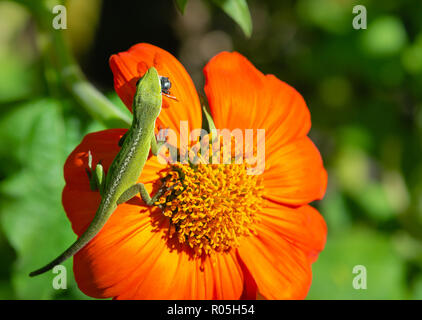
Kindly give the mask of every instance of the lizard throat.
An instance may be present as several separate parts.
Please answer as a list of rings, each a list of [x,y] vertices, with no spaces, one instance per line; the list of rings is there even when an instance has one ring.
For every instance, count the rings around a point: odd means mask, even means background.
[[[170,221],[169,238],[175,238],[180,244],[189,246],[196,257],[207,255],[228,250],[239,245],[240,238],[255,233],[255,226],[258,222],[257,212],[259,212],[261,207],[263,190],[262,181],[258,176],[247,174],[247,164],[178,164],[172,166],[164,175],[162,180],[166,191],[158,200],[156,204],[160,206],[164,215],[168,217]]]

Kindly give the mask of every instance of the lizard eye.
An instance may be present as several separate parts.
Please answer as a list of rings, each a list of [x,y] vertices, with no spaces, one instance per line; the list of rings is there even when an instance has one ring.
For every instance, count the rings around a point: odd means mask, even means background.
[[[160,80],[161,88],[162,92],[168,94],[171,87],[171,83],[168,77],[164,77],[160,76]]]

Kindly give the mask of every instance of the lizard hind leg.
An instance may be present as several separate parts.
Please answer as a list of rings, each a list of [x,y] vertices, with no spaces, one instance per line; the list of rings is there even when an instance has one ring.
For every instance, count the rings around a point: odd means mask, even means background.
[[[156,197],[157,195],[152,198],[151,197],[146,189],[145,185],[141,183],[136,183],[130,187],[125,191],[122,194],[117,201],[118,205],[127,201],[131,199],[137,195],[139,193],[143,201],[149,206],[153,206],[156,201]]]
[[[150,206],[154,206],[160,197],[163,195],[166,190],[165,188],[161,188],[153,197],[150,196],[144,184],[140,183],[137,183],[127,189],[120,197],[117,202],[117,204],[120,204],[125,202],[131,199],[139,193],[143,201],[144,201],[146,205]],[[167,189],[167,190],[171,189],[175,187],[175,185],[171,187]]]

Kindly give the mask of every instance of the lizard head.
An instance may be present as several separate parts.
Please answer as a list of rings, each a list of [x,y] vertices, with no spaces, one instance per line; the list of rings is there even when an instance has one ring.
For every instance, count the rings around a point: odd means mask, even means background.
[[[137,83],[137,86],[132,108],[133,110],[134,117],[150,118],[154,120],[157,118],[161,110],[162,102],[162,94],[161,80],[156,69],[152,66]]]

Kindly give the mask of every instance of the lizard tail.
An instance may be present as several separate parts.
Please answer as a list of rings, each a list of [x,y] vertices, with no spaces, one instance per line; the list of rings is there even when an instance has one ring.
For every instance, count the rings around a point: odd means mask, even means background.
[[[43,267],[34,271],[29,274],[30,278],[44,273],[52,269],[74,255],[93,239],[95,237],[105,224],[110,214],[103,214],[101,215],[97,213],[89,226],[85,232],[65,251],[59,256],[55,259]],[[114,210],[110,210],[111,214]]]

